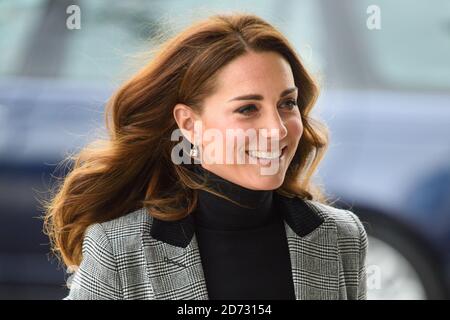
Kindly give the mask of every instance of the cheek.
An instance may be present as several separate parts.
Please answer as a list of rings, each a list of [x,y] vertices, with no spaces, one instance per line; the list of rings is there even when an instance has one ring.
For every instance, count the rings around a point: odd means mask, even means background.
[[[293,143],[297,144],[299,141],[303,133],[303,125],[300,116],[298,117],[293,117],[289,119],[286,122],[286,126],[289,138],[292,144]]]
[[[209,110],[205,110],[204,114],[201,119],[203,125],[203,129],[213,129],[218,130],[225,133],[226,129],[231,129],[239,127],[239,123],[233,119],[233,117],[221,110],[215,110],[212,108],[207,109]]]
[[[226,154],[234,155],[236,146],[230,140],[227,146],[227,129],[230,130],[236,129],[241,127],[238,122],[234,121],[228,117],[219,115],[215,115],[210,117],[209,116],[202,119],[203,131],[204,137],[203,145],[205,153],[205,159],[219,161],[223,164],[226,160]]]

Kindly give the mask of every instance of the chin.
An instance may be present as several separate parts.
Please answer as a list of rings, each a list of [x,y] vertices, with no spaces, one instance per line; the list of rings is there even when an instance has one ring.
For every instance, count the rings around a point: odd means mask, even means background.
[[[284,175],[274,175],[270,176],[259,176],[252,181],[252,189],[257,190],[272,190],[277,189],[283,184],[284,180]]]

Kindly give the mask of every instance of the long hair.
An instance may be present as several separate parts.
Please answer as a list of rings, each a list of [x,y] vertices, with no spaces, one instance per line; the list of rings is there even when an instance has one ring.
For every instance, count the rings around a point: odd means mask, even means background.
[[[302,64],[298,55],[285,37],[274,27],[259,17],[250,14],[234,13],[215,15],[196,23],[162,44],[153,59],[120,87],[106,104],[105,118],[108,137],[94,141],[75,155],[65,158],[73,164],[68,173],[56,187],[49,200],[45,201],[44,231],[50,238],[53,252],[68,266],[79,265],[82,259],[82,244],[85,231],[89,225],[114,219],[144,206],[153,217],[164,220],[177,220],[191,213],[196,207],[196,189],[206,187],[198,182],[193,171],[182,165],[176,165],[171,160],[171,151],[177,142],[170,139],[172,131],[178,128],[172,112],[176,103],[183,103],[199,111],[204,98],[214,90],[217,70],[249,51],[259,52],[268,51],[277,52],[289,62],[294,76],[295,84],[299,89],[298,102],[304,129],[295,155],[287,171],[283,184],[276,191],[287,196],[326,202],[323,190],[311,181],[313,174],[322,158],[328,143],[328,132],[326,126],[308,117],[318,96],[318,86]]]

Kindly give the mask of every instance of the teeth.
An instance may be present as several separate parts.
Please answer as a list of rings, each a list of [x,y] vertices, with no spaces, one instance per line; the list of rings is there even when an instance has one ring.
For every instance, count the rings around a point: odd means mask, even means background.
[[[279,150],[272,152],[268,152],[252,150],[250,151],[249,149],[248,154],[252,157],[256,158],[269,159],[275,159],[280,157],[282,152],[283,151]]]

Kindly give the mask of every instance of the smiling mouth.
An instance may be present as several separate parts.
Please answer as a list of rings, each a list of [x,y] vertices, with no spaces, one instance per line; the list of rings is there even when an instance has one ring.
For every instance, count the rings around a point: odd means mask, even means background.
[[[251,157],[254,158],[264,160],[273,160],[281,158],[286,153],[287,145],[280,150],[272,151],[266,151],[250,150],[246,150],[246,154]]]

